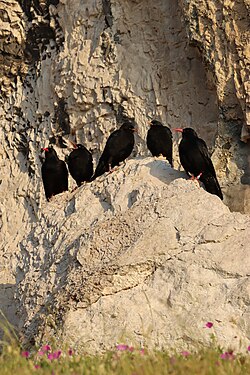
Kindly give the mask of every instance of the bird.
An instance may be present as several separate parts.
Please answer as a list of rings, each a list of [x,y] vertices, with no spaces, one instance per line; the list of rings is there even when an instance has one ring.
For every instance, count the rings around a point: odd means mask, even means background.
[[[81,144],[75,144],[71,142],[74,148],[74,149],[69,155],[67,159],[67,160],[69,171],[72,177],[76,182],[78,186],[79,186],[85,181],[89,182],[93,174],[93,161],[91,152],[83,145]]]
[[[97,165],[95,172],[91,180],[92,181],[106,172],[111,171],[114,167],[119,165],[119,163],[124,161],[131,153],[133,149],[134,145],[134,137],[135,127],[133,121],[126,120],[119,129],[111,133],[106,143],[105,147]]]
[[[41,169],[42,173],[42,177],[45,193],[46,198],[49,202],[53,195],[55,195],[63,192],[68,190],[68,171],[66,165],[64,161],[59,159],[56,152],[52,146],[47,147],[49,148],[42,148],[42,151],[45,151],[45,160],[43,164]]]
[[[152,120],[150,124],[151,125],[149,130],[148,130],[146,142],[147,142],[147,146],[152,155],[157,157],[161,155],[163,155],[168,160],[172,167],[173,166],[172,149],[172,133],[170,129],[166,126],[165,126],[160,122],[156,120]]]
[[[180,161],[184,169],[188,176],[193,175],[195,179],[199,179],[204,185],[206,189],[209,193],[217,195],[223,201],[223,195],[219,183],[217,179],[215,170],[213,164],[209,155],[207,146],[204,140],[198,137],[198,136],[194,129],[190,128],[176,128],[175,131],[182,133],[182,139],[179,145],[179,151]]]

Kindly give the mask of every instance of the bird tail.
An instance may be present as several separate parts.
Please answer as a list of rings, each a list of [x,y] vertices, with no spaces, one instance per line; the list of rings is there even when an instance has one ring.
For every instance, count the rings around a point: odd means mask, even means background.
[[[108,169],[105,162],[102,160],[100,160],[93,175],[90,180],[90,182],[94,181],[95,179],[103,174],[107,171],[108,171]]]
[[[216,177],[210,174],[208,175],[202,175],[200,179],[203,183],[204,184],[207,191],[212,194],[217,195],[222,201],[223,199],[223,195],[218,181]]]

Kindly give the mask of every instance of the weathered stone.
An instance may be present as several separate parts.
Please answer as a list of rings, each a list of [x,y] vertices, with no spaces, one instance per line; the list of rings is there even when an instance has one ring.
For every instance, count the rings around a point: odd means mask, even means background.
[[[208,345],[211,339],[210,334],[214,332],[217,344],[237,350],[245,350],[250,334],[249,317],[249,256],[248,247],[250,231],[250,217],[239,213],[231,213],[218,197],[205,192],[197,183],[184,180],[182,172],[175,171],[164,161],[147,158],[128,161],[126,166],[108,176],[99,178],[92,184],[87,184],[74,193],[59,196],[43,207],[43,216],[39,224],[34,225],[27,237],[21,244],[21,252],[18,263],[18,304],[21,321],[20,328],[27,342],[47,340],[54,336],[78,348],[93,352],[112,348],[116,342],[123,341],[137,345],[160,348],[192,349],[201,344]],[[215,323],[211,332],[204,328],[207,321]]]
[[[49,140],[61,148],[61,136],[82,142],[93,151],[95,160],[99,155],[110,132],[118,127],[125,115],[135,118],[139,130],[133,155],[148,156],[145,140],[149,118],[156,117],[171,127],[192,126],[208,144],[225,197],[224,201],[231,210],[249,212],[250,144],[239,141],[249,139],[249,28],[247,14],[249,7],[246,0],[220,2],[213,0],[169,1],[95,0],[76,1],[56,0],[0,0],[0,120],[0,164],[0,264],[0,300],[6,301],[3,307],[12,306],[12,300],[7,301],[5,291],[15,285],[16,257],[20,252],[20,244],[34,223],[42,224],[44,197],[40,169],[40,148],[48,145]],[[114,190],[101,205],[98,197],[94,198],[88,193],[96,209],[102,210],[102,205],[114,204],[122,210],[128,206]],[[174,135],[175,153],[175,167],[179,167],[177,144],[178,138]],[[16,323],[15,311],[10,308],[8,316],[11,322]],[[129,199],[131,207],[138,196],[135,188]],[[73,199],[65,209],[69,215],[75,208]],[[58,149],[61,158],[69,152],[64,149]],[[86,208],[84,215],[91,215]]]

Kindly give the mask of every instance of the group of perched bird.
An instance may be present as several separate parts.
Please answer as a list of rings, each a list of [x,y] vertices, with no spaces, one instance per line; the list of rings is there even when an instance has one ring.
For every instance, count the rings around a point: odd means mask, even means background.
[[[92,154],[86,147],[81,144],[75,144],[71,142],[74,149],[69,155],[67,159],[68,169],[65,162],[59,159],[56,152],[52,146],[42,149],[45,153],[45,160],[42,166],[42,176],[45,194],[48,201],[55,195],[68,190],[68,170],[73,178],[79,187],[84,182],[90,182],[107,172],[112,172],[113,169],[130,156],[134,146],[134,138],[135,126],[132,121],[126,120],[121,127],[110,134],[105,146],[94,173]],[[179,145],[179,151],[180,161],[187,175],[193,179],[200,180],[204,185],[207,191],[218,196],[223,199],[222,192],[216,176],[216,173],[207,148],[205,141],[198,137],[197,133],[191,128],[176,128],[175,131],[182,133],[182,139]],[[173,147],[171,130],[158,121],[151,121],[146,140],[147,146],[152,155],[156,157],[163,156],[167,159],[171,166],[173,166],[172,148]]]

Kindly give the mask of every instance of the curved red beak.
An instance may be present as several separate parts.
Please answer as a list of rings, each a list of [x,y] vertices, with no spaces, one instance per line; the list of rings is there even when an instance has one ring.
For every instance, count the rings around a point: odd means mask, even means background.
[[[78,148],[76,143],[72,142],[74,141],[69,141],[75,150],[76,149]]]
[[[176,132],[181,132],[182,134],[183,130],[184,129],[178,128],[174,128],[173,130]]]
[[[42,148],[41,151],[49,152],[48,151],[50,150],[47,148]]]

